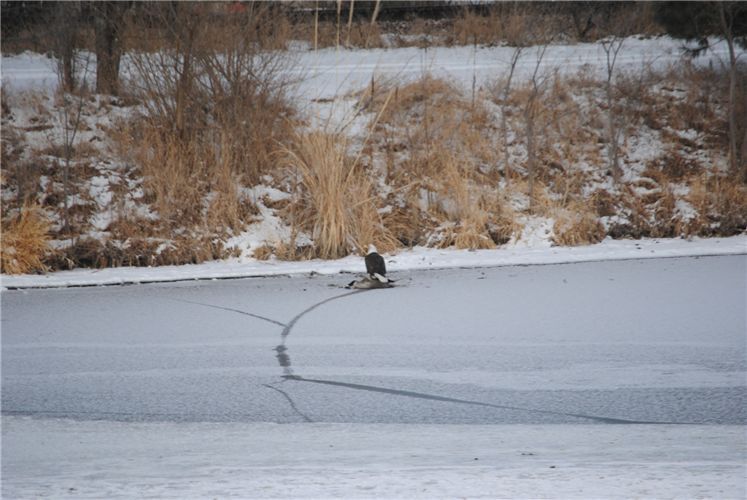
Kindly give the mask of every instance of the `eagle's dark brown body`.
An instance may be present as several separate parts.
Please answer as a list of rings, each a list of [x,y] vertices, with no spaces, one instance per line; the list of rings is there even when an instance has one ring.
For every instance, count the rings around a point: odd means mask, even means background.
[[[366,267],[367,275],[361,279],[348,284],[347,288],[365,289],[382,288],[388,288],[392,286],[393,281],[386,277],[386,267],[384,259],[376,250],[375,246],[370,245],[367,254],[364,258]]]
[[[366,271],[371,277],[375,277],[377,274],[382,277],[382,278],[386,276],[386,268],[384,259],[381,255],[374,251],[369,253],[365,257]]]

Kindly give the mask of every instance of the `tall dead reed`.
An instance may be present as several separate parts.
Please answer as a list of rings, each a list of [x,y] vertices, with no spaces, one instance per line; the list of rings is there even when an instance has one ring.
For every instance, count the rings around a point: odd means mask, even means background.
[[[289,166],[299,174],[304,196],[303,205],[305,209],[298,222],[300,226],[309,229],[315,245],[315,256],[326,259],[343,257],[354,250],[363,251],[367,245],[373,243],[383,252],[396,246],[396,241],[383,226],[377,208],[371,182],[359,164],[347,155],[348,140],[344,135],[318,132],[297,135],[294,143],[282,150]]]

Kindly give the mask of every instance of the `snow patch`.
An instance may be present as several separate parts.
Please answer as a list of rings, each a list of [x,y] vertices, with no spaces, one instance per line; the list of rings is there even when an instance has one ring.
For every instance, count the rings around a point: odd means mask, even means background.
[[[398,271],[422,269],[495,267],[499,266],[556,264],[608,260],[620,260],[718,255],[747,255],[747,235],[725,238],[615,240],[608,238],[598,244],[582,247],[539,247],[520,240],[498,249],[476,251],[419,247],[386,256],[388,270],[395,278]],[[216,279],[316,273],[320,274],[361,273],[365,270],[361,256],[352,255],[342,259],[325,261],[319,259],[298,262],[262,261],[247,257],[248,252],[243,252],[241,257],[192,265],[177,266],[108,268],[99,270],[83,269],[56,272],[45,275],[0,275],[0,288],[48,288],[74,286],[88,286],[209,279]],[[261,236],[240,235],[234,244],[245,244],[249,249],[276,234],[269,230]],[[532,234],[552,229],[549,220],[538,219]],[[276,227],[278,233],[285,229]]]

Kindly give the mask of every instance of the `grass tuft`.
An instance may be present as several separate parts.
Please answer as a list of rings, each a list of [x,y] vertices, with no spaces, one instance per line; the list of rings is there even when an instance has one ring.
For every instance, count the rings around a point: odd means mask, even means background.
[[[26,204],[21,209],[18,214],[3,221],[0,269],[3,273],[12,274],[25,274],[35,272],[44,272],[48,269],[44,262],[49,249],[48,245],[50,224],[42,209],[34,205]]]
[[[384,228],[376,206],[376,198],[370,181],[361,167],[347,156],[347,139],[343,134],[313,133],[297,135],[294,145],[282,149],[288,163],[299,174],[303,192],[303,211],[299,225],[310,231],[315,245],[315,257],[326,259],[340,258],[355,250],[362,253],[368,244],[376,244],[380,251],[389,251],[398,245],[396,239]]]
[[[587,205],[579,203],[572,203],[566,208],[558,210],[555,219],[552,241],[557,245],[564,246],[576,246],[592,244],[600,242],[605,236],[605,232],[604,228],[597,218],[595,211]]]

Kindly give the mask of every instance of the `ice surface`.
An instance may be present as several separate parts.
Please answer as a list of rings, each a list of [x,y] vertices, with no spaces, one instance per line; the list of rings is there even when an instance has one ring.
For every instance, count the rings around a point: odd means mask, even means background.
[[[743,498],[747,385],[745,381],[745,255],[715,257],[627,260],[556,265],[438,270],[391,270],[397,288],[352,293],[340,288],[350,277],[336,275],[154,284],[122,287],[3,291],[3,462],[3,497],[140,498],[476,497],[631,498]],[[672,422],[654,425],[635,422]]]
[[[532,426],[453,426],[310,424],[132,424],[4,417],[3,422],[3,498],[19,498],[337,498],[745,498],[745,434],[742,426],[598,426],[576,425]]]

